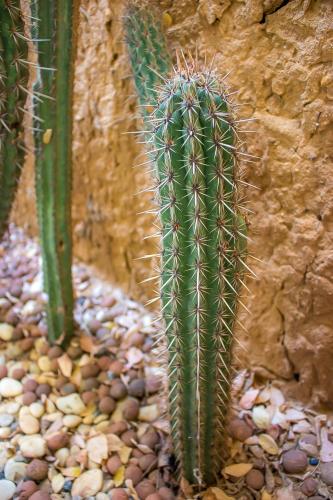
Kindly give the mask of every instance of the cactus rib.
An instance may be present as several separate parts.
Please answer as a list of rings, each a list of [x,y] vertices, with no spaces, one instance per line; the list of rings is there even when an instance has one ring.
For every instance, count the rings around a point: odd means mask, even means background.
[[[235,137],[233,123],[225,92],[215,74],[209,71],[199,71],[194,63],[177,70],[172,78],[162,85],[151,121],[154,128],[151,140],[155,153],[162,234],[161,277],[161,294],[163,315],[165,320],[169,365],[169,401],[174,448],[184,475],[192,483],[213,483],[221,465],[223,439],[229,394],[232,341],[245,248],[245,227],[238,203],[238,172],[235,151]]]
[[[24,20],[19,0],[0,0],[0,239],[7,228],[11,209],[15,196],[25,157],[24,132],[23,121],[27,96],[27,86],[29,75],[27,67],[28,41],[24,34]]]
[[[68,340],[73,330],[73,293],[71,273],[72,256],[71,223],[72,155],[72,108],[73,62],[75,51],[75,42],[74,25],[76,21],[78,2],[70,0],[34,0],[33,13],[36,20],[33,26],[35,34],[38,57],[37,79],[34,85],[34,108],[37,119],[35,137],[36,161],[36,190],[43,263],[44,287],[48,297],[47,313],[49,340],[54,341]]]

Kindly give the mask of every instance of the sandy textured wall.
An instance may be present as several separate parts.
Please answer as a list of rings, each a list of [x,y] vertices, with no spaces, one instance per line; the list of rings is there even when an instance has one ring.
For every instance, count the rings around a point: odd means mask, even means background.
[[[265,375],[290,380],[290,389],[295,395],[310,398],[315,402],[333,401],[333,262],[332,239],[333,233],[332,98],[332,34],[330,27],[333,11],[331,0],[198,0],[160,1],[161,8],[170,14],[173,24],[167,33],[173,47],[194,48],[196,44],[200,54],[216,55],[215,62],[222,74],[230,73],[228,80],[231,86],[240,90],[236,100],[243,105],[239,110],[244,117],[257,117],[257,134],[249,137],[249,151],[263,159],[250,167],[249,180],[261,189],[250,192],[251,208],[256,212],[251,218],[252,252],[265,263],[251,263],[259,279],[251,285],[254,296],[247,301],[253,314],[246,322],[250,334],[243,340],[248,350],[241,357]],[[135,258],[154,251],[152,243],[142,238],[154,230],[151,217],[137,214],[150,206],[149,195],[134,195],[149,182],[142,169],[132,167],[143,160],[133,135],[124,134],[137,129],[136,111],[126,55],[122,44],[121,19],[122,0],[82,0],[75,98],[75,132],[74,227],[76,255],[89,263],[94,263],[99,270],[139,299],[144,299],[152,288],[137,283],[154,272],[151,266]],[[17,221],[31,227],[32,178],[31,169],[26,171],[19,206],[16,211]]]

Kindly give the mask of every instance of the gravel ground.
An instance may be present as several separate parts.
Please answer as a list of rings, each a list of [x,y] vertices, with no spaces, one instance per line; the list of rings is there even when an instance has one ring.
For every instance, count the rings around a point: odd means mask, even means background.
[[[42,292],[38,246],[13,226],[10,235],[0,246],[0,500],[15,499],[45,500],[70,499],[123,500],[127,499],[170,500],[177,498],[202,498],[206,500],[247,499],[280,500],[333,498],[333,430],[330,419],[294,402],[286,401],[278,385],[258,385],[253,374],[243,371],[238,373],[233,385],[233,402],[228,441],[230,459],[223,469],[218,485],[198,494],[182,479],[179,490],[173,474],[168,422],[163,406],[162,371],[152,350],[155,327],[151,315],[140,305],[106,283],[97,279],[88,267],[77,264],[74,269],[76,296],[76,333],[67,351],[47,345],[43,306],[45,299]]]

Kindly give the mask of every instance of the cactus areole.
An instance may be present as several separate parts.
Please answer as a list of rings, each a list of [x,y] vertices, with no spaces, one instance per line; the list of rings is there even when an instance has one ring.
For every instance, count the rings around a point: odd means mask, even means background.
[[[232,342],[239,291],[242,281],[246,235],[244,220],[240,213],[239,198],[239,178],[235,147],[235,130],[224,90],[215,73],[198,71],[194,66],[177,70],[174,76],[161,87],[151,120],[153,129],[151,140],[156,165],[157,191],[162,233],[161,244],[161,297],[168,353],[169,405],[175,454],[183,475],[192,483],[207,484],[213,483],[220,469],[225,446],[224,437],[230,383]]]

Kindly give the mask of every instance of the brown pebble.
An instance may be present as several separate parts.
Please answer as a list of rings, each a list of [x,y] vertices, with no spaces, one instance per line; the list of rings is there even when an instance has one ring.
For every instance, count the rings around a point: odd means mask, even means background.
[[[14,369],[11,375],[12,378],[16,380],[20,380],[26,375],[26,371],[22,368],[17,368],[15,369]]]
[[[78,392],[77,391],[77,389],[75,385],[71,383],[66,383],[68,384],[63,385],[60,390],[60,393],[65,396],[70,394]]]
[[[111,424],[110,425],[107,429],[108,433],[119,435],[126,431],[128,428],[128,427],[127,423],[123,421],[119,421]]]
[[[62,348],[59,346],[54,346],[50,348],[48,352],[48,357],[52,360],[60,357],[61,355],[62,357],[63,352]]]
[[[29,500],[51,500],[51,498],[50,494],[44,491],[38,490],[40,491],[35,492],[30,498],[29,496]]]
[[[22,400],[23,404],[27,406],[28,406],[37,400],[37,397],[35,393],[33,392],[25,392],[23,395]]]
[[[61,390],[62,387],[67,383],[69,383],[69,379],[66,377],[62,375],[59,375],[57,378],[55,385],[56,389]]]
[[[15,326],[19,323],[19,316],[12,310],[11,310],[6,314],[5,318],[5,322]],[[12,339],[10,340],[19,340],[18,338],[14,339],[14,335],[12,335]],[[22,336],[21,337],[22,339]]]
[[[333,486],[333,462],[327,462],[325,463],[321,463],[320,466],[320,474],[322,481],[323,481],[329,486]]]
[[[23,339],[24,337],[24,335],[21,329],[22,328],[17,327],[13,332],[12,339],[14,341],[18,341]]]
[[[124,370],[124,366],[123,363],[118,360],[114,360],[116,361],[112,361],[109,367],[109,371],[116,375],[120,375],[123,371]]]
[[[311,477],[309,477],[305,479],[301,485],[300,489],[303,494],[308,497],[310,497],[316,493],[318,489],[318,481],[315,479]]]
[[[49,351],[50,347],[45,341],[40,347],[39,351],[41,355],[47,355]]]
[[[132,453],[131,456],[135,458],[139,458],[143,456],[145,454],[136,448],[134,448]]]
[[[89,405],[88,404],[96,401],[97,399],[97,394],[91,391],[86,391],[81,394],[82,401],[83,401],[85,405]]]
[[[306,453],[300,450],[293,449],[286,452],[282,454],[282,462],[284,469],[287,473],[294,474],[302,473],[306,470],[308,463],[307,457]]]
[[[173,492],[170,488],[165,487],[161,487],[158,491],[159,494],[163,500],[175,500],[175,496]]]
[[[111,498],[111,500],[126,500],[129,498],[125,490],[121,488],[115,488],[110,490]]]
[[[111,397],[117,400],[119,400],[125,398],[127,394],[127,389],[125,385],[122,381],[118,380],[116,380],[112,385],[110,391],[110,393]]]
[[[104,371],[108,371],[109,367],[110,367],[111,361],[109,357],[107,356],[101,356],[97,361],[99,368]]]
[[[20,346],[23,352],[26,352],[31,350],[34,345],[34,339],[30,337],[24,339],[20,342]]]
[[[151,481],[146,479],[144,479],[144,480],[137,484],[135,488],[137,493],[141,500],[145,500],[148,496],[152,494],[156,491],[155,487]]]
[[[81,367],[81,375],[83,379],[87,379],[92,377],[96,377],[99,374],[100,370],[99,366],[96,364],[94,364],[90,363],[92,364],[87,364]]]
[[[47,477],[48,473],[48,466],[47,462],[44,461],[39,459],[34,459],[27,465],[26,472],[27,477],[35,481],[41,481],[45,479]]]
[[[146,500],[163,500],[161,496],[157,493],[155,493],[148,495],[146,498]]]
[[[13,283],[10,287],[9,292],[11,296],[18,298],[22,293],[22,285],[18,283]]]
[[[2,365],[0,365],[0,379],[5,378],[3,377],[7,377],[8,373],[8,370],[6,366]]]
[[[34,392],[38,386],[38,383],[33,379],[27,379],[23,384],[23,392]]]
[[[129,421],[134,420],[136,420],[139,414],[139,408],[140,410],[139,402],[135,399],[131,398],[126,401],[126,403],[123,409],[123,415],[125,419]]]
[[[109,396],[110,388],[110,386],[103,384],[101,384],[98,389],[98,395],[101,400],[104,397]]]
[[[50,365],[50,370],[53,372],[57,372],[59,367],[58,360],[59,359],[52,359]]]
[[[157,445],[159,441],[159,437],[157,433],[153,430],[148,430],[140,439],[140,444],[146,445],[147,446],[152,449]]]
[[[144,379],[136,379],[131,381],[128,387],[128,393],[129,395],[134,397],[141,398],[145,395],[145,383]]]
[[[125,479],[129,479],[132,480],[134,486],[138,484],[142,478],[143,474],[141,469],[137,466],[135,465],[129,465],[126,467],[125,474]]]
[[[99,385],[99,381],[95,378],[89,378],[81,381],[81,390],[85,392],[85,391],[89,391],[93,389],[97,389]]]
[[[162,381],[161,381],[160,377],[155,376],[151,376],[147,378],[145,382],[146,390],[148,394],[153,394],[157,392],[161,389],[162,385]]]
[[[52,451],[54,451],[58,450],[67,446],[69,442],[69,437],[67,433],[63,432],[57,432],[47,437],[46,438],[48,448]]]
[[[41,397],[44,393],[47,397],[51,392],[51,388],[49,384],[45,383],[41,384],[39,384],[35,392],[38,397]]]
[[[116,406],[116,404],[113,398],[107,396],[107,397],[102,398],[99,404],[99,409],[101,413],[107,414],[111,414],[114,410]]]
[[[28,480],[20,483],[19,484],[17,488],[16,493],[18,496],[18,500],[28,500],[31,496],[34,493],[38,490],[38,486],[37,485],[34,481]]]
[[[243,442],[247,439],[252,436],[253,432],[250,426],[245,423],[242,419],[237,418],[233,419],[232,419],[229,425],[229,432],[230,434],[233,438]]]
[[[135,431],[131,429],[130,429],[121,434],[121,439],[127,447],[128,446],[133,447],[133,443],[132,440],[136,441],[137,439],[137,435]]]
[[[122,464],[120,459],[118,455],[113,455],[113,456],[109,458],[106,464],[108,471],[111,475],[114,475]]]
[[[89,329],[92,334],[96,334],[96,333],[102,326],[101,322],[96,319],[93,319],[89,321],[88,326]]]
[[[139,458],[139,465],[141,469],[145,472],[147,469],[151,469],[155,466],[157,465],[157,457],[153,454],[144,454],[143,456]]]
[[[80,347],[70,346],[67,351],[68,356],[73,360],[77,359],[78,358],[82,355],[82,351]]]
[[[246,475],[246,482],[249,487],[255,490],[259,490],[264,486],[265,480],[263,473],[260,470],[256,469],[251,469]]]

